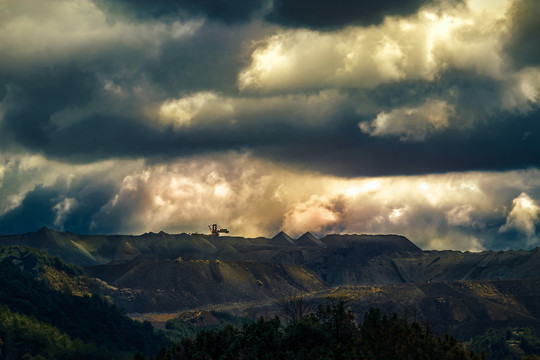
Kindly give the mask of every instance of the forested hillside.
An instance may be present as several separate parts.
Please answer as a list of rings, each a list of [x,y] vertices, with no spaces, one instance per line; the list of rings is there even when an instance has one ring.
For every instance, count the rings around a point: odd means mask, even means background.
[[[365,314],[362,321],[356,322],[355,315],[347,306],[345,301],[339,300],[330,305],[319,307],[312,312],[300,313],[296,312],[287,324],[283,324],[279,317],[263,318],[239,328],[230,325],[218,330],[203,330],[193,337],[185,339],[168,350],[161,351],[155,359],[159,360],[216,359],[230,360],[237,359],[297,360],[338,359],[441,359],[480,360],[481,356],[469,350],[450,335],[435,335],[429,329],[415,322],[411,323],[395,315],[389,317],[383,314],[377,309],[372,309]]]
[[[51,282],[45,277],[40,277],[50,271],[46,268],[50,266],[67,278],[71,275],[84,276],[83,270],[34,250],[18,247],[2,250],[0,264],[0,353],[3,359],[15,359],[40,355],[46,358],[85,358],[89,359],[125,356],[138,352],[149,354],[155,353],[161,345],[167,345],[166,341],[155,333],[153,327],[148,323],[139,323],[128,318],[123,311],[106,299],[96,294],[79,296],[67,293],[72,291],[66,287],[64,293],[51,287]]]

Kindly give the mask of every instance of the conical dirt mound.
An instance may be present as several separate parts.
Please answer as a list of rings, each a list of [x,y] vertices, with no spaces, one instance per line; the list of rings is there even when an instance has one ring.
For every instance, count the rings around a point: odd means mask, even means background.
[[[304,246],[324,246],[324,244],[317,238],[312,234],[310,232],[306,232],[300,237],[295,241],[297,245]]]
[[[281,231],[271,239],[270,240],[270,244],[274,245],[285,246],[292,246],[296,245],[293,239],[288,235],[285,232]]]

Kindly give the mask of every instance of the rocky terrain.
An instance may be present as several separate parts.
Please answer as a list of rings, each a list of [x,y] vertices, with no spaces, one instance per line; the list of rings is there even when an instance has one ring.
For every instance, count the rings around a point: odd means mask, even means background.
[[[262,302],[274,300],[283,295],[301,293],[311,293],[329,289],[327,285],[315,274],[297,265],[253,262],[234,262],[215,260],[185,260],[160,259],[98,266],[87,268],[87,272],[92,276],[104,280],[107,284],[103,289],[104,293],[112,297],[118,305],[130,312],[163,312],[197,308],[216,304]]]

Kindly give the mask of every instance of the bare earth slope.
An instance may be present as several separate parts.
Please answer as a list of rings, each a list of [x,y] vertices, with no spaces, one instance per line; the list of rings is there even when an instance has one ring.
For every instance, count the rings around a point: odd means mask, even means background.
[[[275,264],[248,262],[231,262],[203,260],[148,260],[126,264],[111,264],[88,268],[89,275],[103,279],[112,287],[105,291],[119,305],[123,307],[129,312],[162,312],[182,310],[223,303],[275,301],[286,294],[307,293],[328,289],[328,287],[318,276],[299,266],[290,264]]]

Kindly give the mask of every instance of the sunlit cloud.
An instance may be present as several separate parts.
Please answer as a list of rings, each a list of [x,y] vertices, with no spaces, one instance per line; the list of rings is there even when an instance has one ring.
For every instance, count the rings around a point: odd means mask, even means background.
[[[338,111],[339,107],[345,100],[345,96],[334,90],[327,90],[312,94],[301,94],[278,96],[269,96],[260,98],[226,96],[212,92],[200,92],[187,95],[181,98],[168,100],[159,106],[157,119],[158,123],[166,126],[171,125],[177,129],[195,126],[202,126],[212,124],[234,124],[240,121],[244,121],[248,123],[269,121],[264,119],[287,121],[310,126],[316,126],[328,121],[334,113]]]
[[[449,225],[456,226],[470,226],[472,223],[472,219],[471,212],[473,211],[473,207],[470,205],[461,205],[455,207],[451,209],[445,213],[447,222]]]
[[[476,172],[433,175],[345,179],[292,169],[261,160],[245,153],[229,153],[178,159],[167,164],[145,164],[139,161],[110,161],[84,165],[68,165],[48,161],[38,155],[26,155],[3,160],[1,168],[3,176],[0,189],[4,217],[24,206],[28,197],[39,193],[50,194],[44,205],[50,213],[51,226],[62,229],[83,215],[92,220],[83,232],[137,233],[166,231],[171,233],[205,231],[207,224],[216,223],[228,228],[234,236],[272,236],[282,229],[294,237],[308,231],[320,236],[330,233],[392,233],[405,235],[424,249],[442,248],[468,250],[478,250],[485,247],[508,248],[539,245],[534,235],[540,209],[533,198],[540,196],[540,178],[538,170],[486,173]],[[85,209],[85,198],[81,197],[92,183],[112,186],[103,201],[95,207]],[[518,235],[508,238],[505,234],[514,228]]]
[[[512,201],[512,208],[508,214],[505,224],[499,228],[499,232],[505,232],[514,229],[523,233],[528,237],[532,237],[536,231],[535,227],[539,219],[540,209],[535,200],[533,200],[527,193],[522,193]]]
[[[297,236],[307,231],[319,233],[332,228],[337,224],[340,218],[339,212],[335,210],[336,204],[323,197],[314,195],[305,202],[297,203],[284,214],[283,227],[284,230],[293,235]]]
[[[280,212],[276,208],[277,202],[271,195],[280,184],[280,169],[250,159],[244,156],[226,155],[217,155],[213,158],[207,157],[179,161],[168,165],[149,166],[146,170],[134,173],[124,177],[119,191],[114,197],[96,216],[95,226],[99,226],[101,221],[112,219],[119,222],[121,231],[137,232],[154,231],[191,232],[205,230],[208,223],[218,223],[231,229],[232,234],[254,236],[266,231],[271,224],[279,221]],[[270,176],[270,170],[274,175]]]
[[[540,68],[534,68],[528,67],[512,75],[512,76],[508,81],[508,85],[505,90],[502,100],[502,108],[506,110],[513,110],[523,112],[528,112],[538,105],[540,98]]]
[[[428,100],[419,107],[411,108],[397,108],[388,113],[384,112],[378,114],[376,118],[370,122],[361,122],[359,126],[361,130],[373,136],[390,135],[399,136],[401,141],[415,141],[424,140],[427,135],[433,133],[443,130],[449,126],[449,118],[453,112],[453,107],[444,101],[438,100]]]
[[[504,32],[504,11],[484,11],[485,7],[477,1],[470,7],[464,6],[448,7],[442,1],[440,6],[428,5],[416,14],[408,17],[387,17],[381,25],[369,27],[352,26],[332,32],[323,33],[304,29],[283,30],[255,45],[251,58],[251,64],[239,74],[238,81],[239,88],[245,90],[273,91],[333,87],[347,87],[368,88],[384,83],[415,79],[433,80],[439,72],[449,68],[469,69],[488,76],[499,77],[505,61],[500,51],[500,39]]]
[[[226,118],[234,118],[234,109],[231,103],[228,99],[223,99],[219,97],[214,93],[210,92],[201,92],[176,100],[166,101],[159,109],[159,118],[166,123],[171,123],[176,127],[190,126],[195,118],[204,118],[207,122],[213,119]]]
[[[56,216],[54,221],[54,225],[60,230],[64,230],[64,225],[63,227],[64,222],[70,211],[74,210],[78,205],[78,201],[74,198],[65,198],[53,206],[52,209],[56,212]]]
[[[304,29],[283,29],[261,41],[255,42],[251,55],[251,63],[238,74],[238,86],[241,91],[258,94],[308,91],[333,88],[350,89],[371,89],[382,85],[418,81],[436,84],[448,71],[460,71],[489,80],[501,88],[501,92],[485,98],[479,97],[475,106],[483,106],[485,111],[472,113],[460,100],[460,88],[453,85],[434,96],[417,97],[414,103],[377,111],[377,116],[370,121],[359,122],[360,130],[372,136],[396,136],[402,141],[420,141],[451,128],[467,131],[471,126],[483,122],[491,113],[501,111],[530,112],[538,104],[540,89],[540,68],[513,69],[508,56],[502,50],[507,40],[507,30],[512,21],[509,11],[511,3],[504,1],[490,2],[470,1],[462,4],[438,2],[424,6],[416,14],[405,17],[387,17],[380,25],[368,27],[351,26],[327,32]],[[370,107],[363,104],[357,108],[359,113],[366,113]]]

